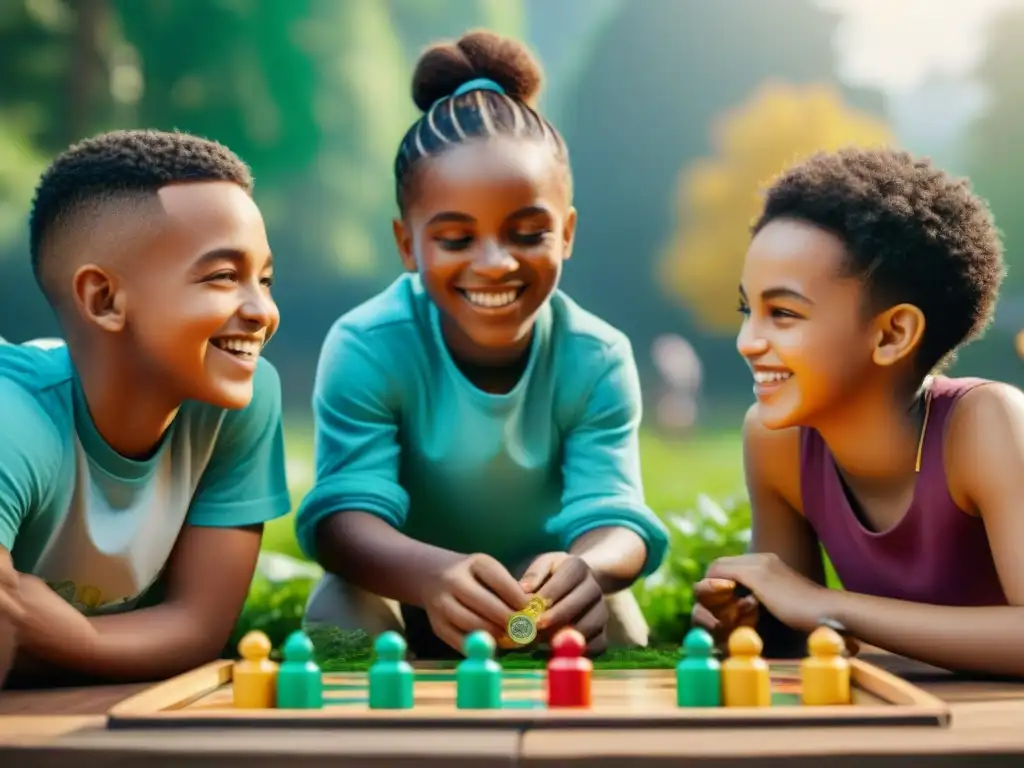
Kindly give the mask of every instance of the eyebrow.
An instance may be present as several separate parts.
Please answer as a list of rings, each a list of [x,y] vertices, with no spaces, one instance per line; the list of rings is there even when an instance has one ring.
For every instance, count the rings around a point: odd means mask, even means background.
[[[769,300],[783,298],[792,299],[810,305],[815,305],[812,300],[795,290],[783,287],[775,287],[762,291],[761,296],[761,300]],[[747,297],[746,292],[741,284],[738,291],[743,298]]]
[[[240,249],[232,248],[220,248],[205,253],[198,259],[194,265],[196,269],[201,269],[212,263],[220,261],[230,261],[237,265],[246,262],[246,253]],[[269,254],[264,268],[273,268],[273,255]]]
[[[549,214],[548,209],[542,206],[536,205],[528,206],[518,210],[508,217],[510,219],[515,219],[526,218],[532,216]]]
[[[428,221],[428,224],[443,223],[451,222],[454,223],[472,223],[476,220],[469,215],[451,211],[438,213]]]
[[[472,224],[476,221],[473,217],[466,214],[453,211],[447,211],[436,214],[428,222],[428,224],[445,223],[463,223]],[[531,205],[520,209],[509,215],[508,220],[515,220],[538,215],[549,215],[549,210],[543,206]]]

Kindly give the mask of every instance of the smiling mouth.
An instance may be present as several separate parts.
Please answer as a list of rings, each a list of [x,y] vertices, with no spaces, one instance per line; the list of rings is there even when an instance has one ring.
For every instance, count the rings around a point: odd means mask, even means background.
[[[455,288],[467,301],[477,307],[488,309],[498,309],[508,307],[517,301],[526,290],[526,286],[513,286],[503,290],[489,290],[485,291],[459,288]]]
[[[791,378],[793,374],[787,371],[754,371],[753,375],[755,383],[761,385],[781,383]]]
[[[262,349],[263,343],[261,339],[225,338],[215,338],[210,341],[215,347],[236,357],[243,360],[253,360],[258,357]]]

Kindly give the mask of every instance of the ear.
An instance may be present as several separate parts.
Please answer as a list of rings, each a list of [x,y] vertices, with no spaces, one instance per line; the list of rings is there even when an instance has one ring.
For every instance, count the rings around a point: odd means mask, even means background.
[[[78,268],[73,279],[73,298],[78,312],[86,321],[94,324],[106,331],[114,333],[119,332],[126,326],[126,300],[124,292],[119,289],[117,278],[98,266],[90,264]]]
[[[404,268],[409,272],[418,272],[418,267],[414,252],[414,247],[413,238],[411,232],[403,220],[399,218],[393,219],[393,231],[396,245]]]
[[[569,207],[563,227],[563,260],[567,260],[571,258],[573,248],[578,216],[576,207]]]
[[[889,309],[877,316],[875,320],[878,335],[873,353],[873,361],[880,366],[891,366],[907,359],[916,352],[922,340],[925,329],[925,316],[919,308],[910,304],[900,304]]]

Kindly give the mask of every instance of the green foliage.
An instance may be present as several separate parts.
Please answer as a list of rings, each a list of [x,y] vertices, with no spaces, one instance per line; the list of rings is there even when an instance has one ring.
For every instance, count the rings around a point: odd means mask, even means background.
[[[237,644],[247,632],[257,630],[267,634],[276,653],[291,632],[301,627],[306,603],[310,593],[320,576],[319,569],[314,566],[271,553],[263,553],[261,558],[243,610],[224,652],[226,657],[237,657]]]
[[[319,129],[315,110],[316,68],[304,35],[311,11],[309,0],[263,3],[252,0],[116,0],[114,6],[125,42],[136,51],[144,87],[135,109],[134,121],[141,126],[188,131],[223,141],[251,164],[260,183],[272,182],[311,164],[319,147]]]
[[[750,519],[749,501],[742,498],[729,499],[721,503],[701,494],[692,508],[677,512],[660,512],[670,531],[670,550],[665,562],[660,570],[633,588],[651,630],[652,640],[656,642],[680,642],[689,627],[689,618],[693,605],[693,584],[702,578],[713,561],[719,558],[741,554],[746,550],[749,541]]]

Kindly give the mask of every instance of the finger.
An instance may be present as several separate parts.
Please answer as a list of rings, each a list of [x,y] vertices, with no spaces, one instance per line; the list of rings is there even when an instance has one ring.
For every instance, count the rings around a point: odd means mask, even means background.
[[[430,623],[434,633],[437,637],[452,648],[461,653],[463,649],[465,637],[465,633],[460,632],[458,629],[443,617],[431,617]]]
[[[523,575],[520,581],[520,586],[525,593],[534,593],[545,583],[552,573],[552,566],[554,562],[554,558],[548,555],[543,555],[534,561]]]
[[[447,596],[441,602],[440,606],[443,617],[457,629],[464,633],[480,630],[486,631],[494,637],[499,637],[505,633],[504,628],[475,613],[462,604],[453,596]]]
[[[498,626],[505,626],[514,611],[504,602],[481,582],[475,579],[473,574],[467,573],[452,586],[451,593],[456,600],[475,614]]]
[[[557,604],[586,580],[589,570],[585,563],[578,559],[567,559],[554,572],[549,580],[543,585],[538,594],[550,604]]]
[[[591,579],[584,582],[554,605],[541,616],[537,624],[539,629],[546,629],[574,624],[581,618],[598,602],[603,602],[600,588]]]
[[[609,617],[609,613],[606,601],[602,599],[593,605],[574,625],[575,629],[581,633],[589,644],[606,630]]]
[[[474,562],[470,571],[477,581],[485,586],[495,594],[499,599],[505,603],[503,610],[506,617],[509,610],[516,611],[522,610],[529,601],[529,597],[521,586],[505,567],[495,560],[486,558]],[[484,614],[493,619],[492,612]]]
[[[602,629],[600,633],[592,640],[587,645],[585,653],[589,656],[596,656],[605,652],[608,647],[608,641],[606,629]]]
[[[706,578],[694,584],[693,590],[695,599],[707,606],[712,608],[726,604],[735,599],[735,590],[737,585],[734,581],[726,579]]]
[[[701,628],[711,633],[715,633],[718,629],[721,623],[719,619],[705,606],[699,603],[695,605],[691,614],[691,625]]]
[[[19,622],[25,617],[25,610],[20,600],[16,599],[13,595],[3,590],[0,590],[0,615],[4,615],[14,621]]]
[[[0,564],[0,588],[4,588],[14,590],[18,589],[19,581],[19,573],[12,568],[5,567],[1,562]]]

